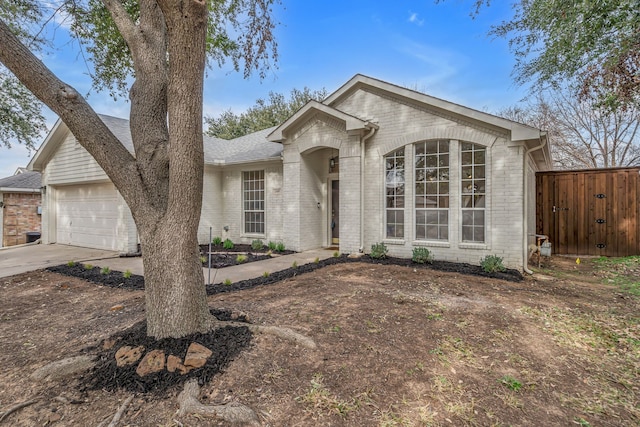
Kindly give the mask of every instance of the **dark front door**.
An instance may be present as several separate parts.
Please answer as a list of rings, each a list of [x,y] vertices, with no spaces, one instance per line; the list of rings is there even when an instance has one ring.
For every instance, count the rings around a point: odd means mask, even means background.
[[[332,180],[331,183],[331,219],[330,223],[331,231],[331,244],[339,244],[339,180]]]

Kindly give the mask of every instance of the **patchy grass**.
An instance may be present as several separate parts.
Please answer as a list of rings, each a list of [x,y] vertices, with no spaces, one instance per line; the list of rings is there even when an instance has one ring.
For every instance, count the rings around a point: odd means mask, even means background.
[[[623,291],[640,298],[640,256],[629,256],[616,258],[601,257],[593,260],[597,273],[603,277],[605,283],[615,285]]]

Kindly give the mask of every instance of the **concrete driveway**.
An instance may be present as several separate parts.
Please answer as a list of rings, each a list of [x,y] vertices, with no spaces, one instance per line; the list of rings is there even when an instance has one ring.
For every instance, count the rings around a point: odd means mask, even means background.
[[[66,263],[71,260],[79,262],[93,261],[98,259],[117,258],[119,254],[114,251],[110,251],[55,244],[48,245],[40,244],[31,244],[13,247],[9,247],[0,249],[0,277],[5,277],[47,267]]]

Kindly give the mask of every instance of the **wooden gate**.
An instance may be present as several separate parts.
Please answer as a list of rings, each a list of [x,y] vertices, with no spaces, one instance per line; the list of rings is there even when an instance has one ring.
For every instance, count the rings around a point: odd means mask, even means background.
[[[554,253],[577,255],[625,256],[640,254],[640,168],[618,168],[591,170],[537,172],[536,177],[537,205],[536,207],[537,233],[549,236]]]

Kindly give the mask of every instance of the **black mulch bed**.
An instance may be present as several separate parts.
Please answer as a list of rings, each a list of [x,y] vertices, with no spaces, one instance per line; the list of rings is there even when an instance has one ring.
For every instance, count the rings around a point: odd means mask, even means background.
[[[167,339],[157,340],[146,335],[146,322],[142,321],[128,329],[111,337],[116,340],[116,344],[110,350],[101,350],[97,357],[97,364],[86,376],[83,387],[84,390],[101,389],[112,391],[123,389],[134,392],[158,394],[169,389],[180,387],[188,380],[194,378],[198,380],[199,385],[204,385],[214,376],[223,371],[236,356],[251,344],[252,334],[247,327],[226,326],[218,328],[207,334],[195,334],[179,339]],[[188,346],[193,342],[197,342],[214,352],[203,367],[191,371],[184,375],[177,372],[171,373],[166,370],[141,377],[136,373],[136,364],[120,367],[116,365],[115,354],[118,349],[126,345],[133,347],[144,346],[146,352],[159,349],[165,352],[165,356],[172,354],[184,360]],[[224,322],[231,319],[231,311],[211,309],[211,313]],[[243,321],[242,317],[236,321]]]
[[[286,255],[295,253],[295,251],[290,250],[286,250],[279,252],[274,250],[270,250],[267,246],[263,246],[263,248],[257,250],[252,248],[252,246],[248,244],[234,244],[234,247],[231,249],[226,249],[221,245],[215,245],[211,244],[211,251],[214,252],[242,253],[267,254],[270,252],[274,254]],[[200,245],[200,251],[201,255],[206,255],[209,250],[209,245]]]
[[[76,263],[71,266],[67,264],[49,267],[45,270],[69,276],[76,277],[95,283],[115,288],[119,288],[133,290],[144,290],[144,277],[139,275],[132,274],[127,279],[122,271],[113,271],[103,274],[102,270],[98,267],[86,268],[91,264],[84,264]]]
[[[215,268],[218,269],[241,264],[263,260],[272,258],[271,256],[266,254],[262,255],[258,255],[251,253],[242,254],[246,258],[241,261],[237,258],[240,254],[231,252],[229,253],[215,253],[211,254],[211,268]],[[203,267],[208,267],[209,263],[209,257],[205,253],[205,259],[202,263]]]
[[[389,257],[382,259],[374,259],[367,255],[359,258],[349,258],[345,255],[340,256],[321,260],[317,263],[304,264],[297,267],[271,273],[266,277],[262,276],[254,279],[240,281],[228,285],[222,284],[206,285],[207,295],[238,291],[274,283],[306,273],[311,272],[326,266],[350,262],[357,262],[384,265],[397,265],[420,269],[460,273],[461,274],[494,278],[514,282],[521,282],[523,278],[520,272],[511,268],[503,272],[487,273],[479,266],[467,264],[442,261],[435,261],[431,264],[418,264],[409,259]],[[144,280],[143,276],[133,275],[126,280],[121,272],[113,271],[107,274],[101,274],[100,268],[96,267],[88,270],[81,265],[70,267],[66,264],[48,268],[46,270],[58,273],[81,278],[95,283],[118,288],[136,290],[144,289]]]

